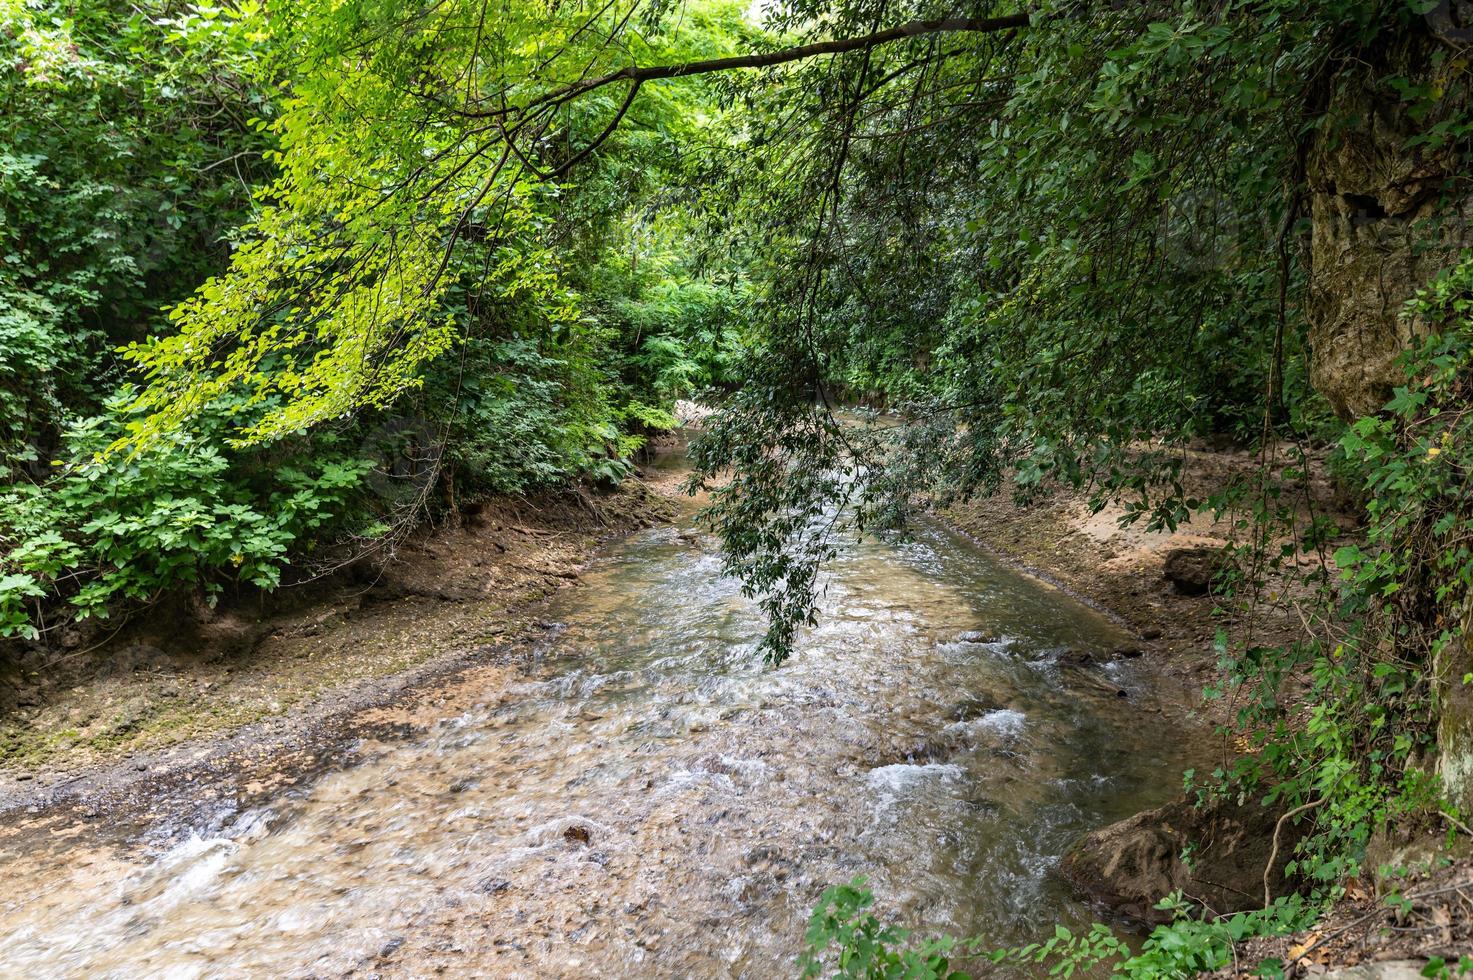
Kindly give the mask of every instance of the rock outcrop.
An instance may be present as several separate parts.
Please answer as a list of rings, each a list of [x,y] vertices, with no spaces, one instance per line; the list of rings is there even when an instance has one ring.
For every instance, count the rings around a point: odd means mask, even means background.
[[[1214,547],[1188,547],[1171,549],[1164,555],[1163,575],[1179,594],[1194,596],[1206,595],[1210,590],[1213,580],[1223,566],[1224,558],[1222,549]]]
[[[1184,798],[1136,815],[1084,836],[1066,856],[1060,868],[1066,877],[1089,898],[1124,914],[1147,921],[1164,921],[1170,917],[1154,908],[1160,900],[1176,890],[1215,913],[1230,913],[1264,906],[1264,873],[1273,851],[1275,828],[1282,811],[1253,801],[1240,805],[1227,801],[1215,801],[1198,808]],[[1278,850],[1268,885],[1275,896],[1295,890],[1283,873],[1304,828],[1286,820],[1278,836]]]
[[[1385,65],[1358,65],[1340,73],[1333,86],[1325,124],[1310,148],[1306,162],[1311,224],[1308,316],[1312,383],[1344,420],[1378,412],[1401,377],[1395,361],[1424,328],[1403,315],[1404,303],[1473,243],[1473,196],[1458,178],[1462,168],[1454,150],[1417,140],[1467,104],[1449,91],[1427,115],[1414,114],[1386,78],[1393,75],[1438,90],[1460,85],[1448,59],[1434,58],[1438,43],[1430,36],[1409,41],[1405,49],[1388,53]]]

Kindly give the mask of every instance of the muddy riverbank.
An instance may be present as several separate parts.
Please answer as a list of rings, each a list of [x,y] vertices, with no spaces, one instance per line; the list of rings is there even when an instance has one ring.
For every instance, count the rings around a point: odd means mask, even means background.
[[[1093,512],[1086,493],[1058,489],[1026,506],[1019,506],[1006,493],[953,506],[942,516],[953,526],[1008,561],[1109,614],[1133,636],[1142,655],[1179,696],[1183,711],[1203,713],[1208,721],[1220,720],[1211,706],[1202,706],[1200,692],[1218,673],[1217,630],[1242,637],[1250,619],[1245,610],[1210,593],[1203,577],[1200,588],[1185,590],[1167,575],[1167,562],[1175,553],[1216,551],[1235,539],[1234,514],[1215,520],[1209,515],[1196,514],[1173,530],[1146,531],[1143,521],[1121,527],[1127,509],[1118,503]],[[1254,452],[1201,446],[1183,451],[1182,479],[1185,495],[1206,500],[1235,480],[1255,472],[1261,460]],[[1255,644],[1284,646],[1302,636],[1303,625],[1289,602],[1268,600],[1258,603],[1250,620]],[[1337,512],[1337,495],[1328,478],[1318,474],[1311,484],[1320,514],[1331,514],[1348,529],[1356,519]],[[1276,591],[1285,598],[1292,596],[1292,584],[1277,583]]]

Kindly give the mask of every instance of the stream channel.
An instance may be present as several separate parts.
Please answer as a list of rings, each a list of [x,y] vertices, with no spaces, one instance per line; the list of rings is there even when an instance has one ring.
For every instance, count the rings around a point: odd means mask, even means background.
[[[1130,641],[1110,620],[937,526],[922,526],[910,541],[849,543],[827,571],[821,617],[782,668],[765,667],[755,649],[764,624],[735,581],[722,575],[716,544],[686,522],[629,536],[596,558],[579,584],[548,601],[543,617],[556,625],[516,669],[442,713],[354,747],[352,761],[205,826],[155,839],[95,823],[0,848],[0,976],[17,977],[375,976],[792,977],[807,918],[824,887],[864,875],[883,915],[928,933],[982,934],[995,944],[1020,943],[1096,917],[1055,874],[1059,858],[1080,834],[1172,796],[1195,741],[1153,697],[1150,670],[1131,660],[1084,668],[1060,663],[1065,651],[1104,653]]]

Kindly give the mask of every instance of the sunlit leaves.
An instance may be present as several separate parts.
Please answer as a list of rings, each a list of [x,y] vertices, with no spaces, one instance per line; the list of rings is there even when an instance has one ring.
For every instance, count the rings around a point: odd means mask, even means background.
[[[572,324],[580,311],[564,280],[564,262],[549,242],[559,162],[585,157],[615,114],[608,92],[577,100],[555,96],[560,85],[643,58],[667,59],[709,49],[720,33],[706,28],[666,32],[662,15],[629,30],[630,7],[605,7],[601,11],[533,2],[489,10],[481,3],[461,0],[425,8],[396,2],[304,3],[273,25],[275,49],[291,52],[285,98],[269,128],[279,141],[277,180],[259,194],[261,209],[227,270],[171,312],[173,331],[129,347],[126,355],[144,369],[148,383],[135,407],[145,413],[115,449],[134,449],[166,436],[229,393],[245,393],[247,408],[280,397],[263,413],[243,419],[236,440],[257,444],[371,407],[383,407],[421,383],[424,367],[452,346],[464,327],[443,307],[447,293],[469,275],[480,292],[535,305],[547,322]],[[665,116],[684,126],[691,112],[666,110]],[[689,105],[655,85],[649,95]],[[478,269],[462,260],[472,244]]]

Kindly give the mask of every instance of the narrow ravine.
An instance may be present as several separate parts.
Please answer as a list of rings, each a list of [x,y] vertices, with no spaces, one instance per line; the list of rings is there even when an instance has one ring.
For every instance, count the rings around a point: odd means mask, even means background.
[[[646,531],[616,546],[546,609],[554,627],[528,667],[443,711],[404,719],[403,735],[357,746],[356,762],[231,816],[222,827],[146,847],[92,823],[70,833],[11,838],[0,855],[0,975],[33,977],[426,975],[436,969],[493,976],[791,976],[806,918],[823,887],[864,874],[886,910],[930,932],[982,933],[1003,944],[1093,917],[1052,873],[1060,855],[1080,833],[1166,799],[1178,787],[1191,740],[1152,700],[1148,680],[1129,663],[1080,669],[1068,662],[1118,647],[1125,639],[1103,616],[1004,568],[954,534],[931,527],[910,542],[851,545],[830,568],[822,618],[783,668],[764,668],[754,649],[763,624],[735,581],[721,575],[715,542],[683,526]]]

